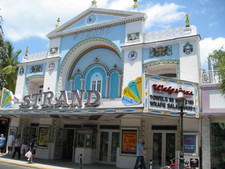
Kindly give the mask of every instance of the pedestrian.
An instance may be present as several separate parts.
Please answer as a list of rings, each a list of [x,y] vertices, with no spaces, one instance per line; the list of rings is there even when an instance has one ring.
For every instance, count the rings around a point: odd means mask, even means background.
[[[3,133],[2,135],[1,133],[0,138],[0,153],[3,153],[4,152],[5,142],[6,140]]]
[[[137,154],[136,152],[137,157],[136,162],[134,168],[134,169],[138,169],[140,167],[142,169],[146,169],[146,167],[144,157],[146,156],[144,151],[143,144],[145,143],[143,139],[139,139],[139,142],[137,146]]]
[[[8,141],[8,153],[11,154],[12,154],[13,150],[13,143],[15,139],[14,135],[9,135],[7,141],[8,139],[7,143]]]
[[[21,139],[21,135],[18,135],[15,140],[14,143],[14,151],[12,157],[13,159],[15,156],[17,152],[18,154],[18,160],[20,160],[21,154],[21,146],[22,142]]]
[[[30,143],[28,134],[22,138],[22,145],[21,150],[21,154],[24,156],[29,149],[29,141]]]
[[[28,160],[29,163],[33,163],[33,159],[34,159],[36,153],[37,143],[37,136],[33,136],[33,137],[30,142],[30,150],[32,154],[32,155]]]

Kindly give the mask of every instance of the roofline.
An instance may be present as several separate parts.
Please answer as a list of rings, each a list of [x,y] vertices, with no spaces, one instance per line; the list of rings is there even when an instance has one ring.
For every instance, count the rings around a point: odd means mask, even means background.
[[[112,24],[116,24],[117,21],[119,26],[119,24],[120,24],[132,22],[134,20],[138,18],[142,18],[142,20],[146,20],[147,19],[147,15],[145,13],[133,11],[128,11],[116,10],[100,8],[88,8],[88,9],[81,13],[65,23],[61,26],[51,32],[46,35],[49,39],[53,39],[59,37],[61,37],[62,32],[60,31],[63,31],[70,26],[75,23],[79,21],[88,15],[92,13],[98,13],[111,15],[126,16],[128,16],[124,18],[118,19],[112,22],[112,21],[101,23],[100,23],[96,25],[91,25],[80,28],[67,31],[67,32],[69,32],[62,36],[65,36],[69,34],[73,34],[78,31],[78,33],[82,31],[79,29],[89,29],[85,31],[87,31],[91,29],[98,29],[95,27],[101,27]],[[83,32],[85,32],[84,30]]]

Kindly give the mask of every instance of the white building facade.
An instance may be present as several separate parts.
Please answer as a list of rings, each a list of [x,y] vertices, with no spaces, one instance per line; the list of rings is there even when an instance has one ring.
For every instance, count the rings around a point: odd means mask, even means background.
[[[111,164],[121,168],[133,168],[136,157],[136,145],[139,138],[145,139],[145,148],[148,155],[146,162],[152,159],[154,169],[169,164],[171,158],[179,158],[180,120],[176,100],[178,90],[181,86],[187,98],[185,109],[184,124],[184,145],[185,160],[188,161],[192,158],[200,160],[200,149],[201,137],[200,133],[201,125],[199,117],[199,82],[200,74],[199,43],[200,39],[195,26],[182,27],[148,33],[144,32],[144,25],[147,17],[144,13],[133,11],[124,11],[96,8],[89,8],[54,30],[47,35],[49,39],[49,51],[25,56],[23,62],[19,64],[19,69],[15,97],[19,100],[10,108],[0,110],[1,115],[10,119],[8,133],[14,131],[18,134],[37,135],[39,143],[36,158],[55,159],[66,159],[78,163],[82,154],[83,163],[102,163]]]

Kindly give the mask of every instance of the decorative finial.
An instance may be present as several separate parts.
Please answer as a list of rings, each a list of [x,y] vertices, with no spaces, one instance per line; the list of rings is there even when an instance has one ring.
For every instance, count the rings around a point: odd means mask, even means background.
[[[60,18],[57,19],[57,24],[55,25],[56,27],[57,28],[61,26],[60,23]]]
[[[97,56],[94,60],[94,62],[99,62],[99,58]]]
[[[92,3],[91,7],[97,7],[96,3],[97,5],[97,1],[96,0],[92,0],[92,2],[90,3]]]
[[[28,52],[29,48],[28,45],[26,48],[25,55],[28,56],[29,50]]]
[[[29,48],[27,45],[25,52],[25,56],[24,59],[28,59],[29,51],[28,52]]]
[[[132,7],[134,8],[132,9],[137,9],[139,7],[137,3],[137,0],[134,0],[134,3]]]
[[[187,14],[186,13],[186,18],[185,25],[186,27],[190,27],[189,15]]]

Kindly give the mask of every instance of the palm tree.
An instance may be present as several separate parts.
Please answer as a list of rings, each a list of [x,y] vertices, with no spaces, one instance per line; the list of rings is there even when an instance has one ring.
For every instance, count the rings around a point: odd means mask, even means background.
[[[212,55],[209,56],[210,59],[214,62],[214,66],[215,70],[217,70],[218,71],[220,76],[220,80],[219,87],[222,93],[225,94],[225,51],[222,47],[221,49],[217,50],[214,51]]]
[[[7,82],[6,87],[8,89],[14,93],[15,91],[16,82],[18,70],[18,65],[17,67],[18,62],[18,58],[19,54],[23,51],[19,50],[15,52],[14,53],[14,48],[10,42],[9,41],[5,41],[3,46],[5,54],[7,54],[3,57],[1,57],[0,68],[1,72],[0,73],[2,73],[4,78],[6,81]]]

